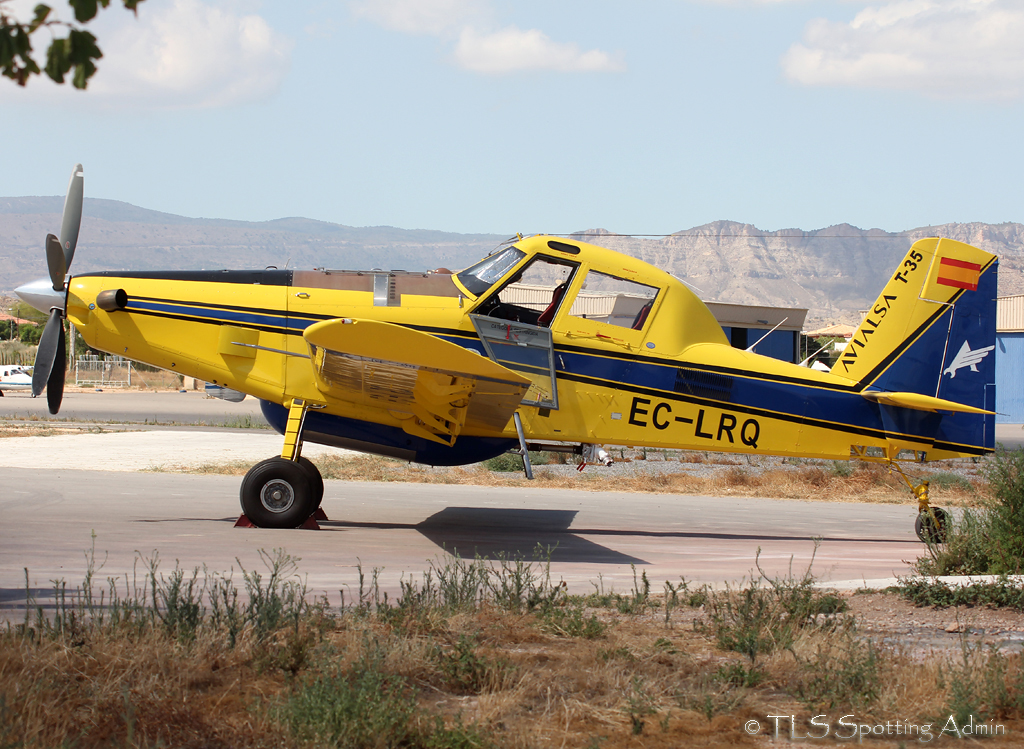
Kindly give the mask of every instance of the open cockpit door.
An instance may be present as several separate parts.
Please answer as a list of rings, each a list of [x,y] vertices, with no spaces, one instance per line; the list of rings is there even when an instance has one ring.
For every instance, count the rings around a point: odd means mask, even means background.
[[[522,404],[557,410],[558,398],[551,326],[561,312],[571,304],[570,291],[580,265],[578,261],[538,253],[502,283],[486,293],[469,316],[483,344],[487,354],[492,361],[527,378],[531,383]]]
[[[486,316],[470,315],[471,320],[485,348],[488,357],[495,363],[528,379],[530,384],[521,404],[558,410],[558,398],[552,334],[550,330],[539,326],[507,321]]]

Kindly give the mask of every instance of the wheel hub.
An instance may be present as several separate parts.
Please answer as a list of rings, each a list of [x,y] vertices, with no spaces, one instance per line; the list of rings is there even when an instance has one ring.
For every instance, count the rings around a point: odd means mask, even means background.
[[[281,479],[273,479],[263,486],[260,496],[262,505],[269,511],[278,514],[287,511],[293,504],[295,500],[295,493],[291,484]]]

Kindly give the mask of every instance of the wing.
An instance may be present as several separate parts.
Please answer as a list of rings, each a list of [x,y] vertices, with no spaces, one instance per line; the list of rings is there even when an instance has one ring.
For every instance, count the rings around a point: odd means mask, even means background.
[[[379,409],[397,419],[407,433],[452,446],[464,428],[489,431],[502,431],[527,391],[529,380],[475,352],[431,335],[397,325],[372,320],[344,318],[316,323],[305,330],[304,337],[309,347],[317,387],[325,394],[339,400]]]

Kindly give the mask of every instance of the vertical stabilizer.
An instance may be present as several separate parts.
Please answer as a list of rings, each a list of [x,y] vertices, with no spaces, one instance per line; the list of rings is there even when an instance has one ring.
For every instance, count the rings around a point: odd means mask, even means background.
[[[926,395],[985,410],[995,409],[995,328],[998,260],[993,254],[954,240],[931,238],[918,241],[910,249],[835,364],[832,373],[854,380],[862,390]],[[942,429],[947,439],[991,448],[994,437],[994,416],[959,414],[942,418]]]

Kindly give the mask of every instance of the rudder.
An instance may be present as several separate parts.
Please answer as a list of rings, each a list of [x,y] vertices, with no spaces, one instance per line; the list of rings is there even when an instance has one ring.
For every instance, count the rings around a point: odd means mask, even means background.
[[[931,238],[918,241],[912,246],[833,367],[832,373],[854,380],[859,390],[915,393],[989,411],[994,409],[995,356],[994,352],[998,262],[995,255],[955,240]],[[940,440],[989,448],[994,444],[994,419],[991,415],[957,414],[943,418]]]

